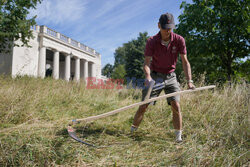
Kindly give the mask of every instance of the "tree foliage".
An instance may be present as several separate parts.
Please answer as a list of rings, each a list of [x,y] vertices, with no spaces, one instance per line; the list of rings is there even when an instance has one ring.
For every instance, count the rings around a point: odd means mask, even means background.
[[[112,72],[111,78],[116,79],[124,79],[126,75],[125,65],[120,64],[118,65],[114,68],[113,74]]]
[[[127,62],[125,62],[126,56],[126,51],[124,46],[122,47],[118,47],[115,51],[114,56],[115,58],[114,67],[116,67],[121,64],[123,65]]]
[[[123,44],[123,46],[119,47],[115,50],[114,57],[115,55],[115,60],[113,68],[113,71],[111,75],[111,78],[118,79],[131,78],[135,78],[139,79],[140,78],[144,78],[143,66],[144,58],[144,53],[147,37],[148,39],[148,34],[149,33],[145,32],[143,33],[139,33],[139,36],[135,39]],[[107,68],[106,65],[103,69],[103,72],[105,67],[106,71],[108,67],[111,68],[109,64]]]
[[[208,80],[212,81],[215,80],[230,80],[237,75],[237,71],[242,63],[240,60],[245,59],[249,56],[249,1],[245,0],[193,0],[193,4],[188,4],[184,1],[180,8],[184,8],[183,14],[179,16],[180,23],[178,24],[176,32],[180,34],[185,38],[190,62],[191,62],[193,71],[195,74],[207,72]]]
[[[144,52],[147,38],[148,38],[146,31],[145,33],[139,33],[139,37],[135,40],[133,40],[125,44],[126,56],[126,64],[125,62],[126,75],[127,77],[144,78],[143,66],[144,58]]]
[[[105,65],[102,70],[102,75],[106,76],[106,77],[110,78],[113,71],[113,66],[112,65],[108,63],[108,64]]]
[[[36,24],[35,20],[36,16],[33,17],[29,19],[27,19],[28,14],[30,9],[34,9],[37,4],[37,3],[41,3],[41,0],[0,0],[0,51],[7,50],[5,49],[10,49],[11,46],[9,42],[15,41],[19,39],[23,42],[22,46],[28,46],[28,41],[33,37],[31,32],[30,27]],[[6,44],[9,43],[8,45]]]

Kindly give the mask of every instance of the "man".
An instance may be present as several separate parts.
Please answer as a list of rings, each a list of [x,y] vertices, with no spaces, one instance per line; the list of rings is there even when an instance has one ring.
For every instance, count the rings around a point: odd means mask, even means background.
[[[178,55],[180,55],[182,62],[183,69],[186,77],[189,89],[194,89],[195,87],[193,84],[191,73],[191,69],[186,53],[186,47],[184,38],[181,36],[172,32],[175,27],[174,19],[172,14],[168,13],[161,15],[158,23],[158,27],[160,30],[160,32],[154,36],[149,38],[147,42],[145,50],[144,71],[146,78],[146,84],[148,84],[152,79],[156,81],[160,81],[163,86],[161,89],[157,89],[153,88],[151,93],[150,98],[158,96],[161,92],[163,88],[166,94],[180,91],[179,84],[177,81],[175,71]],[[179,102],[181,97],[178,95],[173,97],[167,98],[168,104],[171,105],[173,116],[173,125],[175,130],[176,138],[176,142],[182,142],[182,118],[180,106]],[[140,106],[134,117],[133,125],[131,127],[131,132],[135,131],[141,123],[144,114],[149,104],[144,105]],[[142,100],[144,100],[146,95],[146,88],[142,92]]]

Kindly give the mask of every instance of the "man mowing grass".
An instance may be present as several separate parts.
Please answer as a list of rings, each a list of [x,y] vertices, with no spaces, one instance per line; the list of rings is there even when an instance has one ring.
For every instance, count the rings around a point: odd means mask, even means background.
[[[146,85],[152,80],[158,81],[154,84],[159,84],[164,85],[160,89],[154,86],[150,95],[150,98],[159,96],[159,95],[163,89],[166,94],[175,92],[180,91],[179,83],[176,78],[175,70],[178,56],[179,54],[181,57],[183,68],[187,81],[189,89],[194,89],[195,87],[192,80],[190,63],[187,58],[185,41],[183,37],[179,35],[172,32],[175,27],[174,19],[172,14],[167,13],[161,15],[159,20],[158,25],[160,32],[154,36],[149,38],[147,42],[144,55],[145,55],[144,66],[144,71],[146,78]],[[176,138],[176,142],[182,142],[182,118],[180,106],[180,95],[178,95],[173,97],[167,98],[168,105],[171,105],[173,116],[173,125],[175,129]],[[144,105],[140,106],[134,117],[133,125],[131,127],[131,132],[134,132],[139,126],[143,118],[143,116],[149,104]],[[142,100],[144,100],[147,92],[147,90],[143,88],[142,93]]]

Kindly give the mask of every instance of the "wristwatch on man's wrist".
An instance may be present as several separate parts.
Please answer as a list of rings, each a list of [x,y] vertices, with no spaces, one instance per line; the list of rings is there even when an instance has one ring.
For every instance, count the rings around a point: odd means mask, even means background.
[[[188,80],[188,83],[193,83],[193,80]]]

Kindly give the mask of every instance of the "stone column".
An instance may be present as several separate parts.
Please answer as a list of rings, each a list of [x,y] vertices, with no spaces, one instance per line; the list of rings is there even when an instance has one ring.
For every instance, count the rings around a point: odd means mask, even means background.
[[[84,79],[85,81],[88,76],[88,61],[86,60],[84,60]]]
[[[46,57],[46,47],[42,46],[43,47],[40,47],[39,55],[38,70],[38,77],[44,78],[45,76]]]
[[[65,61],[65,80],[69,81],[70,77],[70,64],[71,58],[69,54],[67,56],[66,54]]]
[[[74,79],[75,81],[79,81],[80,77],[80,61],[79,57],[76,57],[75,60],[75,75]]]
[[[96,68],[95,70],[95,64],[93,62],[91,65],[91,77],[96,77],[96,71],[95,73]]]
[[[80,79],[84,79],[84,60],[82,59],[80,59]]]
[[[101,77],[100,73],[101,69],[100,71],[100,65],[96,65],[96,74],[97,78],[100,78]]]
[[[55,79],[59,79],[59,51],[56,50],[54,53],[53,62],[53,78]]]

